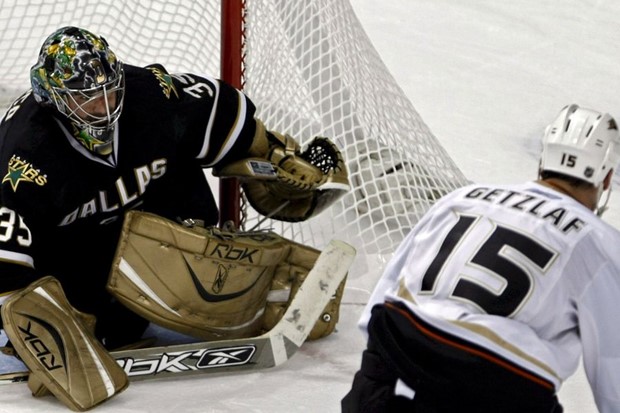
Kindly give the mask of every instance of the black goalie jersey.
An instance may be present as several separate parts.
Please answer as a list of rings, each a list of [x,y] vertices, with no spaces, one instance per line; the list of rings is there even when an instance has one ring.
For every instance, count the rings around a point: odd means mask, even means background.
[[[83,311],[99,313],[109,299],[104,289],[125,212],[130,209],[146,210],[175,220],[190,218],[203,220],[208,224],[217,224],[218,214],[214,199],[202,169],[246,156],[255,132],[254,105],[241,92],[217,80],[188,74],[170,75],[160,66],[141,68],[125,65],[125,94],[123,111],[115,131],[113,153],[106,157],[98,157],[86,149],[71,134],[71,125],[54,116],[55,111],[39,106],[29,92],[17,100],[5,115],[0,127],[0,295],[25,286],[40,276],[52,275],[60,279],[72,304]]]

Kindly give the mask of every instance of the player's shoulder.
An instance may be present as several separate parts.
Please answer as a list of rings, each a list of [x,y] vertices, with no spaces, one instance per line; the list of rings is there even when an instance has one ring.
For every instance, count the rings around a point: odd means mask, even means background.
[[[4,160],[7,156],[11,156],[14,152],[22,152],[31,153],[36,152],[50,141],[50,131],[56,129],[54,122],[53,116],[50,115],[49,110],[37,103],[31,93],[27,92],[11,104],[0,123],[0,159]]]
[[[453,200],[465,197],[469,194],[473,192],[480,191],[485,191],[491,188],[493,185],[489,185],[471,182],[463,186],[457,188],[445,194],[440,198],[438,199],[438,203],[447,203]]]
[[[565,221],[570,220],[569,224],[576,224],[580,229],[577,233],[582,233],[581,242],[588,243],[592,241],[600,247],[606,250],[608,246],[613,246],[613,250],[612,255],[616,255],[616,245],[620,244],[620,231],[596,213],[572,197],[559,192],[535,182],[528,182],[521,185],[522,190],[534,196],[539,196],[551,205],[546,211],[551,222],[562,219]]]
[[[50,195],[49,176],[66,163],[60,162],[55,149],[58,145],[59,131],[54,119],[49,110],[42,107],[35,101],[31,94],[26,94],[11,105],[0,125],[0,202],[3,206],[17,210],[18,205],[26,204],[39,211],[47,205],[44,201]],[[25,211],[19,209],[20,214]]]
[[[495,194],[517,192],[523,191],[524,192],[530,190],[531,182],[519,183],[497,183],[475,182],[471,182],[452,191],[449,195],[455,197],[467,195],[471,197],[483,196],[492,197],[497,196]]]
[[[166,92],[172,88],[172,82],[168,73],[162,65],[155,65],[142,67],[125,64],[123,65],[125,80],[125,85],[126,97],[130,98],[134,95],[150,98],[167,95]]]
[[[161,64],[157,63],[141,67],[125,64],[124,69],[126,81],[125,85],[128,96],[137,95],[143,100],[145,96],[164,100],[172,102],[176,100],[182,100],[187,96],[192,96],[192,94],[183,93],[183,89],[199,83],[201,84],[200,88],[205,88],[211,91],[210,96],[213,96],[213,90],[219,86],[219,81],[208,76],[191,73],[173,73]]]
[[[592,232],[592,238],[596,240],[600,248],[608,251],[610,255],[615,257],[618,256],[617,251],[618,245],[620,245],[620,230],[619,230],[604,219],[593,213],[587,218],[587,224],[595,230],[590,232]]]

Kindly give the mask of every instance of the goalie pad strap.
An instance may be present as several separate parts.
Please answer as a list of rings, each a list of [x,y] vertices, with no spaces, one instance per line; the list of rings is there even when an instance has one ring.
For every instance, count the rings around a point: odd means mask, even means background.
[[[72,410],[85,411],[105,401],[124,390],[128,385],[128,378],[123,370],[89,330],[93,328],[92,317],[79,312],[70,305],[65,296],[60,284],[55,278],[49,276],[36,281],[23,290],[12,295],[2,306],[1,311],[5,332],[21,358],[31,371],[29,385],[34,396],[44,395],[48,390]]]
[[[256,128],[252,144],[248,152],[251,157],[266,159],[270,158],[268,154],[270,150],[276,147],[280,147],[284,148],[285,153],[291,155],[299,151],[299,146],[295,139],[288,135],[283,135],[279,133],[267,130],[263,122],[259,119],[255,119]]]
[[[269,142],[267,138],[267,133],[266,128],[263,122],[257,119],[256,120],[256,127],[254,136],[251,147],[248,152],[251,156],[255,156],[260,157],[264,156],[269,150]]]

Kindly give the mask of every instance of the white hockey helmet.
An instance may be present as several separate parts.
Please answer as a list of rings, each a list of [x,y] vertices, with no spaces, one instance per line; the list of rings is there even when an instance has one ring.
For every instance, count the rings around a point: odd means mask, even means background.
[[[556,119],[546,128],[543,138],[543,148],[540,166],[541,171],[552,171],[576,178],[591,183],[596,187],[600,186],[610,170],[616,168],[620,159],[620,136],[616,122],[608,113],[601,113],[590,109],[580,108],[576,103],[563,108]]]

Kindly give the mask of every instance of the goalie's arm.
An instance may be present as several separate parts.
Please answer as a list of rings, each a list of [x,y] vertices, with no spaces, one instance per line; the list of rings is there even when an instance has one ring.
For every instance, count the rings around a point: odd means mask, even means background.
[[[301,221],[317,214],[349,190],[348,174],[340,150],[328,138],[315,138],[303,152],[297,141],[291,136],[274,131],[268,131],[262,121],[255,117],[256,106],[243,92],[220,80],[189,74],[179,74],[171,76],[177,98],[170,101],[169,115],[178,116],[180,128],[191,131],[180,145],[179,152],[188,154],[204,167],[212,167],[216,176],[241,178],[248,202],[261,214],[286,221]],[[161,77],[164,69],[157,67]]]

